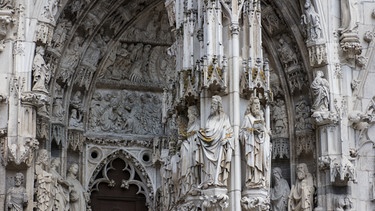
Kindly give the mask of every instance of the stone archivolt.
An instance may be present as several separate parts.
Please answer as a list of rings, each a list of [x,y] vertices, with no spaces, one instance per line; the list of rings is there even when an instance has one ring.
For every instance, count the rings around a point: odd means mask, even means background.
[[[374,170],[371,165],[373,150],[374,99],[366,80],[372,79],[372,35],[369,29],[365,35],[363,28],[371,26],[373,21],[367,9],[371,2],[348,0],[333,2],[302,0],[277,2],[265,0],[227,1],[223,0],[201,1],[192,0],[142,1],[52,0],[28,2],[0,0],[0,82],[8,82],[0,87],[0,152],[2,163],[0,176],[8,182],[0,186],[0,210],[5,205],[16,210],[52,210],[62,210],[75,203],[81,205],[76,210],[87,209],[90,193],[100,191],[98,184],[105,183],[111,188],[117,187],[124,191],[134,184],[145,197],[149,210],[269,210],[285,210],[285,206],[292,210],[360,210],[373,207],[372,196],[358,194],[357,189],[375,190],[370,183]],[[282,184],[294,184],[288,199],[271,180],[271,166],[283,169],[285,180]],[[125,163],[125,171],[132,176],[116,183],[107,175],[117,158]],[[18,172],[25,173],[25,190],[19,183],[6,194],[6,189],[11,187],[9,179]],[[13,205],[3,200],[14,196],[18,201]],[[65,173],[71,163],[77,163],[67,177]],[[282,205],[275,205],[276,195],[283,198]],[[369,179],[364,182],[357,179],[357,175]],[[326,19],[333,13],[337,19]],[[364,34],[366,44],[358,37]],[[358,18],[359,11],[364,11],[362,17]],[[34,159],[40,147],[39,158]],[[69,181],[76,184],[72,190]]]

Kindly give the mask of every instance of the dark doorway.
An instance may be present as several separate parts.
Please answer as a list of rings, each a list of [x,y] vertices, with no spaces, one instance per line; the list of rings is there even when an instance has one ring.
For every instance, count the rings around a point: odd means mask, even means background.
[[[136,174],[134,178],[130,178],[130,173],[125,170],[127,165],[122,159],[114,159],[110,165],[106,166],[103,172],[106,172],[106,173],[110,181],[108,184],[108,181],[99,183],[98,190],[91,193],[91,207],[93,211],[124,211],[122,210],[131,211],[147,211],[148,209],[146,205],[146,200],[145,195],[136,193],[140,190],[138,186],[133,184],[128,184],[126,181],[133,179],[139,179],[139,176]],[[96,180],[103,177],[103,173],[102,173],[97,176]]]

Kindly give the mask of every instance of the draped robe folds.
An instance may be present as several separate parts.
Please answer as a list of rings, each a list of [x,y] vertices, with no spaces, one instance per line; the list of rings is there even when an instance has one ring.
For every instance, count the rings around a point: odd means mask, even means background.
[[[246,178],[245,183],[247,187],[253,186],[263,186],[265,181],[267,165],[267,161],[270,154],[265,151],[270,148],[268,140],[268,135],[265,127],[263,118],[261,119],[255,118],[253,115],[249,114],[245,115],[240,132],[240,136],[239,138],[242,144],[247,165],[245,170],[246,174]],[[256,127],[257,124],[259,128],[253,128]]]
[[[327,80],[323,78],[318,77],[312,82],[311,86],[313,93],[315,97],[315,100],[313,105],[313,109],[317,111],[327,111],[328,109],[328,103],[329,89],[329,85]]]
[[[81,184],[75,177],[68,175],[67,177],[67,181],[72,187],[72,189],[70,193],[70,201],[69,210],[74,211],[86,210],[86,198],[84,192],[83,186]]]
[[[229,118],[224,112],[220,112],[214,115],[210,115],[206,123],[205,129],[201,129],[198,134],[200,141],[199,145],[201,152],[199,160],[202,164],[202,184],[204,187],[212,185],[215,186],[226,186],[229,174],[230,164],[232,153],[232,140],[233,130],[230,124]]]
[[[23,187],[13,187],[9,189],[7,193],[7,211],[21,211],[25,210],[23,208],[24,205],[27,201],[26,189]]]
[[[296,184],[292,186],[291,192],[289,198],[289,206],[288,211],[312,211],[314,206],[313,205],[313,196],[314,192],[313,181],[311,174],[307,176],[302,180],[301,181],[297,180]]]
[[[197,141],[198,141],[197,137],[197,133],[200,127],[200,122],[196,121],[187,131],[187,139],[182,142],[180,151],[181,161],[180,159],[181,164],[180,169],[180,177],[181,195],[184,195],[193,190],[198,184],[198,166],[200,165],[199,160],[199,155]]]
[[[280,179],[280,180],[278,184],[277,184],[272,188],[270,193],[271,207],[273,211],[287,211],[288,198],[290,191],[289,185],[287,181],[285,179],[281,178]]]

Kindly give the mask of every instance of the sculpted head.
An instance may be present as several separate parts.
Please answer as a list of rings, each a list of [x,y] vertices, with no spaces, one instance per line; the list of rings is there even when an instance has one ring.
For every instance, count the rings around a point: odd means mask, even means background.
[[[306,164],[304,163],[300,163],[302,164],[298,164],[297,167],[296,174],[297,172],[297,178],[300,180],[302,180],[306,178],[309,172]]]
[[[198,109],[195,105],[193,106],[189,106],[188,109],[188,116],[189,124],[190,124],[194,123],[197,118],[199,117],[199,113]]]
[[[22,185],[24,180],[24,176],[23,173],[20,172],[16,173],[16,174],[14,178],[16,188],[17,187],[21,186]]]
[[[212,97],[211,108],[211,114],[215,114],[223,111],[222,104],[222,98],[220,96],[216,95]]]
[[[37,163],[43,164],[47,165],[49,160],[49,154],[47,150],[45,149],[41,149],[39,152],[39,157],[38,155]]]
[[[69,167],[68,172],[70,174],[76,176],[78,173],[79,167],[77,163],[74,163]]]
[[[274,167],[276,168],[273,168],[272,172],[272,176],[275,182],[275,183],[279,183],[278,182],[282,177],[282,170],[278,167]]]
[[[248,107],[246,113],[251,113],[255,116],[262,116],[261,106],[260,101],[258,97],[251,97],[249,101]]]

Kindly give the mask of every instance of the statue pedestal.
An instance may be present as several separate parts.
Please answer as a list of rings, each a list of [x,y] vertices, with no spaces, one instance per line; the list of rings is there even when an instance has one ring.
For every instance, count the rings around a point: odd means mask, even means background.
[[[229,198],[227,194],[227,189],[225,188],[211,188],[203,190],[202,191],[202,207],[204,207],[206,211],[221,211],[228,207],[229,203]]]
[[[265,211],[270,209],[270,200],[268,196],[268,191],[265,189],[247,189],[249,190],[244,190],[242,193],[241,205],[243,209],[243,210],[250,211]]]

